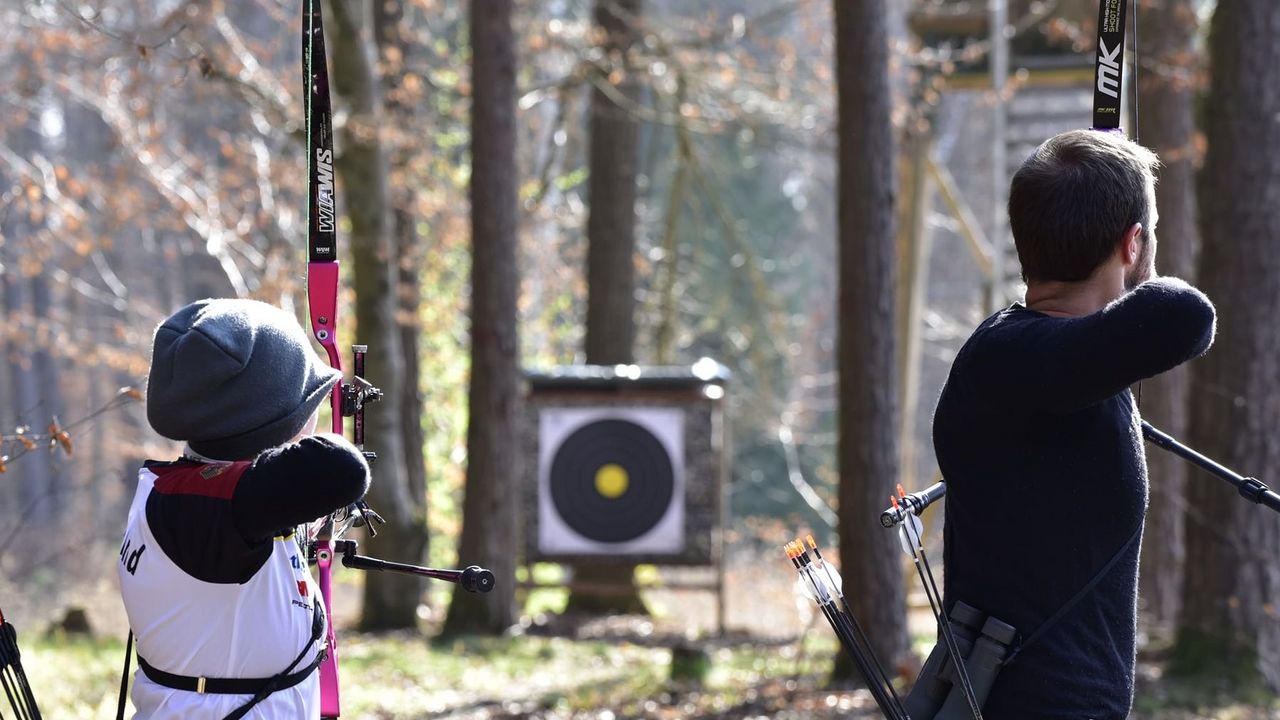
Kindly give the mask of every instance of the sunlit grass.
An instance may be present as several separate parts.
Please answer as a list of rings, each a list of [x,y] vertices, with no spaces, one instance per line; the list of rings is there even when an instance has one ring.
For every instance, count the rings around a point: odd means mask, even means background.
[[[124,638],[95,640],[80,637],[31,639],[19,637],[23,664],[43,716],[53,719],[72,718],[97,719],[114,716],[124,657]]]
[[[701,645],[708,653],[711,668],[701,686],[670,680],[671,650],[660,642],[580,641],[556,637],[526,636],[458,639],[440,642],[418,633],[406,632],[378,635],[345,633],[340,640],[344,716],[353,718],[490,717],[566,717],[608,709],[617,717],[748,717],[768,711],[789,710],[785,717],[835,717],[839,708],[863,708],[866,712],[843,717],[877,717],[851,695],[822,691],[836,646],[833,637],[817,631],[803,641],[765,644]],[[24,663],[44,715],[51,718],[100,718],[113,716],[123,650],[120,639],[21,638]],[[1272,720],[1280,718],[1280,708],[1274,701],[1245,705],[1228,698],[1208,698],[1175,684],[1163,684],[1136,701],[1134,718],[1169,720]]]
[[[639,715],[644,704],[656,698],[673,701],[686,687],[669,683],[670,649],[623,642],[583,641],[544,637],[465,638],[440,643],[415,633],[365,635],[347,633],[340,641],[343,703],[353,717],[410,718],[465,707],[491,706],[513,712],[540,710],[569,712],[610,707],[623,718],[630,707]],[[117,640],[43,639],[24,643],[24,660],[41,707],[50,718],[102,718],[113,713],[124,645]],[[739,702],[747,688],[763,679],[810,675],[824,672],[835,644],[819,639],[800,654],[795,644],[767,647],[745,645],[711,650],[712,670],[702,691],[713,704],[725,706]]]

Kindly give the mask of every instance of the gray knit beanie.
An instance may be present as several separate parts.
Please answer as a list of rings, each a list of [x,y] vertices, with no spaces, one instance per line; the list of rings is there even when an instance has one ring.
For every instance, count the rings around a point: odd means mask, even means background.
[[[164,437],[188,443],[194,451],[211,458],[229,460],[251,458],[263,450],[289,441],[301,431],[342,374],[324,363],[313,350],[303,329],[292,315],[266,303],[241,299],[206,299],[190,304],[171,315],[155,331],[152,362],[148,381],[147,414],[151,426]]]

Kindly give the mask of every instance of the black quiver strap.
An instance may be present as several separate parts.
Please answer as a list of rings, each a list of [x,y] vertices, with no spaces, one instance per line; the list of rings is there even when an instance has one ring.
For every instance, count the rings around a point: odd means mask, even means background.
[[[1048,618],[1027,637],[1016,645],[1005,658],[1003,664],[1008,665],[1023,651],[1040,639],[1060,621],[1104,579],[1127,552],[1139,539],[1142,534],[1142,528],[1140,524],[1133,534],[1095,575],[1052,615]]]

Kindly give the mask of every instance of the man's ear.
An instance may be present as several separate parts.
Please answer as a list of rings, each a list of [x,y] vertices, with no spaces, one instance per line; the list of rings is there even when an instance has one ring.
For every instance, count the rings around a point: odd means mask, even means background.
[[[1130,266],[1136,263],[1141,254],[1142,232],[1143,228],[1141,223],[1135,223],[1128,228],[1123,237],[1120,247],[1121,260],[1125,266]]]

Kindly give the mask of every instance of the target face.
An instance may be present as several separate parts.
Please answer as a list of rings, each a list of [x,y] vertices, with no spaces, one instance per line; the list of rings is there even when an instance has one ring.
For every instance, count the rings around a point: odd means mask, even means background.
[[[568,436],[554,454],[549,479],[553,505],[566,524],[585,538],[601,542],[617,543],[635,539],[650,531],[668,511],[674,495],[674,480],[672,463],[662,443],[644,427],[628,420],[608,419],[588,423]]]
[[[680,552],[683,547],[683,415],[679,410],[663,408],[568,408],[544,410],[540,415],[539,546],[543,553],[605,554]]]

